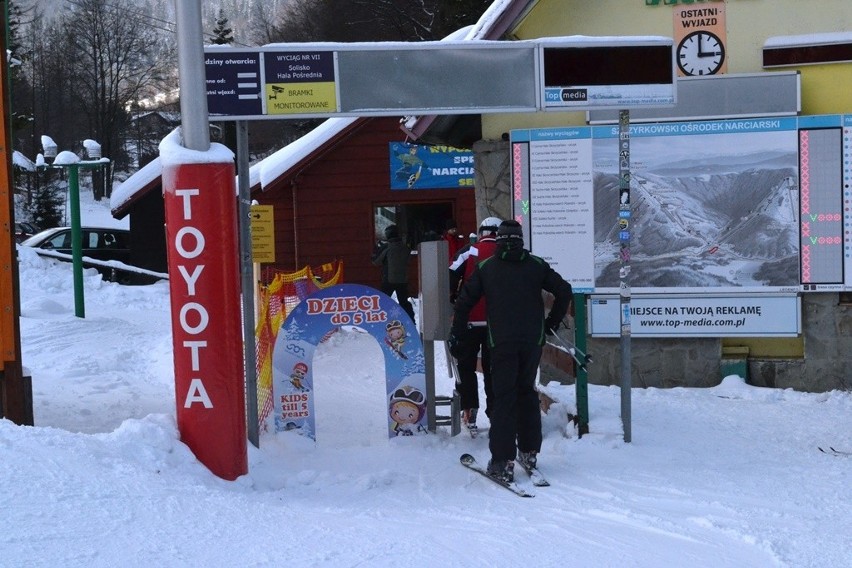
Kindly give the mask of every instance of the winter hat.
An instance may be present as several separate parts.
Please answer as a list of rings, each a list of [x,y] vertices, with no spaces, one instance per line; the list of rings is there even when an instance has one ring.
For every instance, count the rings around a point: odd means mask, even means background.
[[[448,219],[446,222],[445,228],[446,230],[457,229],[457,224],[455,220],[453,219]]]
[[[520,223],[514,220],[506,220],[501,223],[497,232],[497,242],[511,248],[523,246],[523,233]]]
[[[384,234],[386,239],[398,238],[400,236],[398,227],[395,225],[390,225],[385,228]]]

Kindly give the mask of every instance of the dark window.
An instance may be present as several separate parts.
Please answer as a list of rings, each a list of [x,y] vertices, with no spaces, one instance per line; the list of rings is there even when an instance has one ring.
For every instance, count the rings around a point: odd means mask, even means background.
[[[402,236],[412,249],[416,249],[420,242],[440,239],[446,226],[447,221],[454,218],[453,205],[451,202],[421,203],[397,205],[384,205],[374,208],[374,233],[376,240],[384,240],[384,228],[392,224],[397,225]],[[467,228],[460,227],[460,234],[467,234],[462,232]],[[473,232],[475,228],[468,228],[468,232]]]

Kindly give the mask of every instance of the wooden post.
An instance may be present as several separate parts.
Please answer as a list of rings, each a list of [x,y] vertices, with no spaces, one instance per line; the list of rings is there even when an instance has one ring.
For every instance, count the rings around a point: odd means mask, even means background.
[[[0,260],[0,360],[4,361],[0,380],[0,416],[22,425],[33,425],[32,395],[29,377],[24,377],[22,369],[19,321],[20,306],[16,252],[12,229],[14,225],[14,206],[10,120],[8,63],[6,57],[0,57],[0,88],[2,92],[0,99],[0,175]],[[0,13],[0,30],[6,29],[8,3],[1,0]],[[6,54],[6,34],[0,34],[0,53]]]

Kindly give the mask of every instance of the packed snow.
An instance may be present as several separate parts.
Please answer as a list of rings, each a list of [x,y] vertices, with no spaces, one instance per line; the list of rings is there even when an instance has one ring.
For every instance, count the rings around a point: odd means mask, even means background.
[[[261,435],[259,450],[249,445],[249,473],[231,483],[213,476],[181,441],[176,427],[168,284],[133,287],[105,283],[94,270],[84,273],[86,319],[75,318],[71,266],[19,248],[22,352],[26,374],[32,375],[35,427],[22,427],[0,419],[0,567],[202,566],[588,566],[839,567],[852,565],[852,456],[828,450],[852,451],[852,392],[807,393],[750,387],[741,377],[728,376],[714,389],[634,389],[632,393],[632,443],[623,442],[619,387],[589,386],[590,433],[580,438],[566,416],[576,408],[574,386],[549,384],[541,388],[557,401],[544,416],[540,466],[553,485],[533,488],[523,472],[517,473],[519,483],[537,495],[525,500],[458,464],[465,451],[487,461],[487,419],[480,416],[481,437],[453,436],[442,426],[433,434],[388,440],[381,350],[368,334],[340,332],[318,348],[315,360],[317,442],[290,432]],[[84,224],[113,224],[107,202],[96,203],[84,193]],[[442,344],[436,346],[437,392],[451,392]]]

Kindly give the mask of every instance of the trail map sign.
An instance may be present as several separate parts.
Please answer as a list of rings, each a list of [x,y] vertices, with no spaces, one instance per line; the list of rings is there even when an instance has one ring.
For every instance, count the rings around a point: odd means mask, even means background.
[[[631,126],[631,191],[634,210],[631,279],[634,293],[702,293],[707,291],[733,293],[785,293],[852,290],[852,236],[852,221],[843,212],[852,206],[852,198],[842,189],[852,183],[852,146],[849,142],[852,116],[823,116],[636,124]],[[580,290],[587,293],[618,293],[619,235],[611,220],[617,216],[618,159],[616,126],[604,126],[511,131],[515,210],[522,212],[532,249],[547,260]]]

